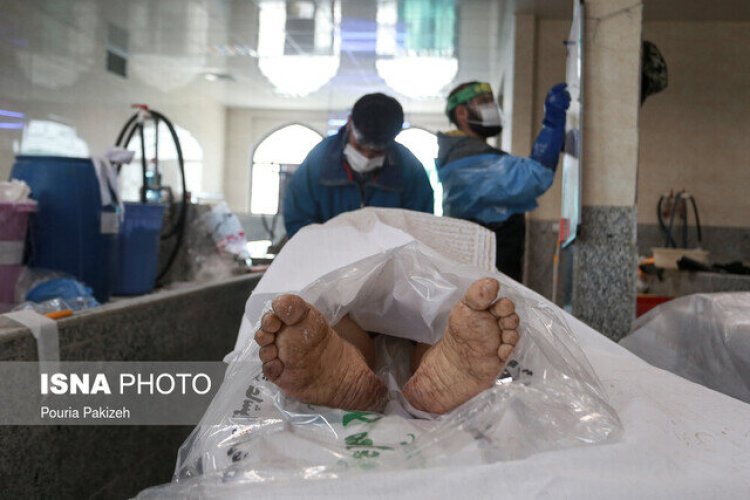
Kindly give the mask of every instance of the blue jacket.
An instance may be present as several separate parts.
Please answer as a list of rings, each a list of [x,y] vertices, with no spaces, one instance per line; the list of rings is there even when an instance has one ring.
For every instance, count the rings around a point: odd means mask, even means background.
[[[547,165],[534,156],[527,158],[516,157],[490,146],[482,139],[471,137],[456,131],[438,135],[439,152],[436,162],[439,178],[443,187],[443,206],[445,215],[475,221],[485,225],[505,222],[511,215],[527,212],[537,207],[536,198],[548,190],[553,181],[559,146],[555,152],[554,163],[550,160]],[[554,149],[547,147],[548,153]]]
[[[527,212],[537,207],[536,198],[545,192],[552,184],[555,172],[530,158],[523,158],[505,154],[486,153],[466,157],[449,162],[438,169],[438,174],[444,189],[443,205],[445,215],[458,218],[472,220],[485,224],[499,223],[508,219],[513,214]]]
[[[336,135],[326,138],[313,148],[292,177],[284,197],[283,212],[286,230],[289,237],[308,224],[324,222],[344,212],[351,211],[367,206],[409,209],[433,214],[434,204],[433,191],[424,167],[408,149],[395,142],[389,150],[383,167],[363,176],[353,172],[344,159],[343,151],[347,141],[346,127],[342,127]]]

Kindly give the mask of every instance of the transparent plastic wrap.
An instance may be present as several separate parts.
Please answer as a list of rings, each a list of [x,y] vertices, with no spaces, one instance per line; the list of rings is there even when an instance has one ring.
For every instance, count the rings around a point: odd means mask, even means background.
[[[249,269],[251,262],[249,253],[247,249],[247,241],[244,231],[238,218],[229,208],[227,204],[222,201],[210,207],[200,206],[195,206],[196,214],[188,232],[187,243],[187,250],[190,281],[207,282],[221,279],[245,272]]]
[[[378,373],[389,386],[389,402],[384,413],[346,411],[308,405],[284,396],[274,384],[264,380],[258,354],[259,347],[251,338],[276,293],[266,293],[261,285],[248,301],[238,343],[219,392],[196,429],[180,449],[173,484],[144,491],[142,497],[198,495],[208,497],[251,491],[258,483],[342,477],[371,470],[396,470],[458,464],[482,464],[519,459],[547,450],[607,441],[620,433],[621,423],[606,399],[603,389],[562,316],[534,293],[502,275],[451,260],[416,240],[378,252],[328,273],[303,288],[293,291],[320,310],[332,325],[348,313],[364,330],[377,331]],[[491,275],[501,282],[500,294],[514,301],[521,320],[521,338],[506,369],[493,386],[448,414],[433,417],[411,408],[399,392],[408,377],[410,340],[435,344],[445,329],[449,312],[474,280]]]
[[[653,365],[715,390],[750,403],[750,292],[731,293],[699,294],[682,297],[663,304],[636,320],[631,333],[619,344]]]

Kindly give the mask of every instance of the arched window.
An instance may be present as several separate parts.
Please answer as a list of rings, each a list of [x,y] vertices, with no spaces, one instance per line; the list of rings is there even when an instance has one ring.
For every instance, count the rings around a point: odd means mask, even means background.
[[[442,205],[443,190],[438,178],[435,160],[437,156],[438,150],[437,136],[429,131],[419,128],[412,127],[402,131],[396,138],[397,141],[409,149],[423,165],[427,173],[434,192],[435,203],[434,208],[435,215],[441,216],[443,212]]]
[[[304,159],[312,148],[322,140],[322,135],[307,126],[293,123],[273,132],[260,142],[255,149],[252,160],[251,181],[251,213],[273,215],[279,212],[279,196],[284,187],[284,183],[297,167]]]

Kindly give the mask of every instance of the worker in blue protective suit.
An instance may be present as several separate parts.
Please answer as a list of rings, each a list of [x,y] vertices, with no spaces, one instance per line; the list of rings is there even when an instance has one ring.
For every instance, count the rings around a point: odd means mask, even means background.
[[[284,198],[283,212],[287,235],[291,238],[300,228],[313,223],[322,223],[342,213],[369,206],[400,208],[432,213],[434,201],[433,191],[424,167],[409,150],[393,140],[401,130],[404,116],[402,107],[394,98],[377,93],[363,96],[355,104],[346,125],[314,147],[292,177]]]
[[[514,156],[487,144],[486,140],[499,134],[502,126],[500,113],[489,84],[475,81],[459,85],[449,95],[445,113],[458,130],[438,134],[438,175],[444,190],[444,215],[474,221],[494,232],[496,236],[496,265],[499,270],[518,281],[522,280],[525,239],[525,213],[537,207],[536,198],[548,190],[553,181],[559,155],[565,140],[565,115],[571,99],[564,84],[555,85],[546,96],[543,127],[536,140],[529,158]]]

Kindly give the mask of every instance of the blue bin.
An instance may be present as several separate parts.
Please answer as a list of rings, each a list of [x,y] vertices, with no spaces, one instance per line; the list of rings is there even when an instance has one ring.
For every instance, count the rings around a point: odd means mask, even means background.
[[[47,156],[18,156],[11,172],[11,178],[25,181],[31,188],[32,196],[38,203],[38,211],[30,220],[30,265],[69,273],[92,288],[94,295],[99,302],[104,303],[109,299],[116,272],[117,252],[117,232],[109,229],[106,220],[110,221],[114,207],[102,207],[98,180],[91,159]]]
[[[161,232],[165,206],[160,204],[125,203],[124,218],[120,228],[119,243],[119,260],[117,277],[114,290],[114,295],[139,295],[151,292],[155,285],[158,262]]]

